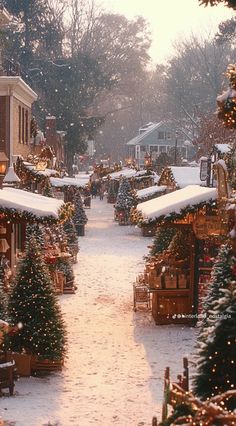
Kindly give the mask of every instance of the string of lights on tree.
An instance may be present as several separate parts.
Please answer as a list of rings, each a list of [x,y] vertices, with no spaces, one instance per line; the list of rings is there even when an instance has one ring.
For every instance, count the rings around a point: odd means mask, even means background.
[[[218,118],[223,121],[226,127],[231,129],[236,127],[236,64],[230,64],[227,69],[226,75],[229,79],[229,89],[221,95],[217,97],[218,111]]]

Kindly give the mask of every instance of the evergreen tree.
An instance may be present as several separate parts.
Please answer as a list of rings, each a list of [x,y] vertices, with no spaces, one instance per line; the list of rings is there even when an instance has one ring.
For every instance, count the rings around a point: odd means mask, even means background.
[[[11,322],[14,324],[21,322],[23,326],[19,332],[11,337],[10,342],[10,349],[20,352],[25,351],[45,359],[57,360],[62,359],[65,354],[65,329],[60,308],[53,289],[52,284],[47,268],[42,259],[40,248],[35,239],[31,237],[27,242],[25,255],[20,262],[18,271],[14,280],[9,301],[9,314]]]
[[[63,272],[65,276],[66,280],[66,283],[70,282],[74,282],[74,276],[73,267],[71,262],[70,259],[66,258],[62,258],[57,260],[56,269]]]
[[[36,224],[27,224],[26,229],[26,240],[29,241],[31,237],[35,238],[37,244],[39,245],[40,249],[43,249],[45,245],[44,234],[44,233],[42,225]]]
[[[182,230],[178,230],[175,234],[170,243],[168,248],[168,252],[177,260],[181,260],[188,259],[190,254],[189,249],[189,243],[188,245],[189,239],[189,235],[187,231],[183,232]]]
[[[68,245],[75,244],[79,245],[78,244],[78,237],[76,231],[75,226],[72,220],[70,219],[64,223],[63,228],[67,239]]]
[[[209,285],[208,291],[204,299],[203,304],[203,310],[204,316],[201,321],[199,325],[200,328],[199,333],[199,341],[203,342],[207,339],[208,335],[208,331],[215,323],[215,307],[218,300],[220,296],[220,290],[226,288],[231,280],[234,279],[232,266],[234,262],[235,258],[232,253],[232,248],[230,243],[221,246],[220,250],[217,257],[212,270],[211,277],[211,281]]]
[[[115,209],[117,212],[123,210],[124,210],[128,213],[133,206],[136,206],[137,202],[137,196],[135,192],[132,188],[130,183],[128,179],[122,178],[120,183],[117,197],[115,205]]]
[[[164,252],[169,246],[173,238],[176,233],[176,229],[168,227],[168,228],[163,227],[159,227],[157,231],[156,235],[153,241],[150,252],[150,256],[155,256]]]
[[[88,220],[86,214],[84,210],[82,199],[79,191],[78,190],[75,194],[74,198],[75,212],[73,216],[72,215],[72,220],[75,225],[84,225],[86,224]]]
[[[211,283],[207,294],[203,303],[203,309],[204,317],[200,324],[196,354],[197,365],[196,374],[194,380],[194,388],[197,395],[204,398],[229,390],[236,386],[236,374],[235,363],[231,361],[236,359],[236,294],[235,284],[236,274],[235,270],[236,258],[230,242],[221,247],[212,271]]]
[[[236,281],[228,283],[228,289],[220,289],[219,292],[220,297],[215,306],[215,326],[209,331],[206,343],[202,345],[198,354],[199,358],[198,363],[197,373],[194,380],[194,388],[197,395],[204,399],[236,388],[236,305]],[[232,402],[235,409],[236,400],[235,398]]]
[[[6,319],[7,321],[7,298],[6,293],[4,289],[4,269],[2,265],[0,265],[0,319],[5,321]]]

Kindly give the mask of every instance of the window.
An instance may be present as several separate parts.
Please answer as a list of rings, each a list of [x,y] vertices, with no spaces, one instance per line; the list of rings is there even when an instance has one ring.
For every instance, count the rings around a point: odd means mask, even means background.
[[[21,116],[22,120],[22,133],[21,142],[24,143],[25,137],[25,110],[26,109],[22,108],[22,118]]]
[[[160,147],[157,145],[154,146],[150,146],[150,152],[157,152],[160,150],[158,148]]]
[[[146,152],[146,146],[140,146],[140,151],[142,152]]]
[[[166,148],[168,147],[164,146],[159,146],[159,152],[161,153],[165,152],[166,154],[167,149]]]
[[[21,123],[22,125],[21,120],[21,106],[19,106],[18,109],[18,119],[19,117],[18,122],[18,142],[21,143]]]
[[[19,106],[18,109],[19,124],[18,131],[18,142],[22,144],[28,144],[29,140],[29,113],[27,109],[23,107]]]
[[[166,138],[167,140],[171,140],[171,132],[167,131],[166,134]]]
[[[158,131],[158,139],[160,140],[164,140],[165,132],[163,131]]]
[[[25,110],[25,143],[28,144],[29,126],[28,121],[28,110]]]

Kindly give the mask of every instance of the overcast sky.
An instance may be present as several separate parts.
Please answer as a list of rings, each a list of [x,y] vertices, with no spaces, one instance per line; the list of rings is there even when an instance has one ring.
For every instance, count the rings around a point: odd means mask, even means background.
[[[172,43],[179,39],[188,37],[192,33],[197,34],[202,33],[207,34],[210,28],[215,32],[220,22],[235,16],[232,11],[224,6],[220,5],[216,7],[207,7],[199,6],[198,0],[100,0],[100,4],[109,11],[122,14],[130,18],[140,15],[149,21],[152,32],[153,44],[150,53],[154,62],[165,62],[173,52]]]

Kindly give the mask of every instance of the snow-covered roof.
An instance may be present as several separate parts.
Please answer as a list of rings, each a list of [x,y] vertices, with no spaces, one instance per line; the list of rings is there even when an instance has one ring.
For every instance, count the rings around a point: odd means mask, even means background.
[[[109,175],[111,179],[118,179],[121,177],[127,178],[131,178],[134,177],[138,179],[142,179],[144,177],[152,177],[156,183],[157,182],[159,181],[159,176],[153,171],[152,170],[150,174],[147,174],[147,170],[138,170],[130,168],[125,168],[117,172],[114,172],[110,174]],[[107,178],[107,176],[103,177],[106,178]]]
[[[217,196],[217,192],[216,188],[203,187],[196,185],[190,185],[186,187],[164,195],[160,197],[141,203],[137,205],[137,210],[142,214],[144,223],[146,222],[158,220],[161,216],[166,216],[172,213],[181,213],[181,210],[189,206],[196,206],[203,202],[207,202],[211,200],[215,200]]]
[[[57,170],[53,169],[46,168],[45,170],[37,170],[36,166],[33,164],[26,162],[23,163],[26,168],[30,170],[33,174],[38,175],[49,177],[51,176],[55,176],[59,175],[59,172]]]
[[[20,179],[16,174],[14,170],[13,166],[10,166],[8,169],[7,173],[4,178],[3,181],[5,183],[11,183],[20,182]]]
[[[173,167],[169,167],[173,175],[175,183],[176,183],[179,188],[183,188],[189,185],[201,185],[202,183],[200,179],[200,167],[185,167],[171,166]]]
[[[218,149],[216,150],[223,154],[225,154],[231,151],[231,146],[228,144],[215,144],[215,148]]]
[[[223,92],[222,94],[217,96],[217,101],[219,102],[223,102],[227,100],[228,98],[232,98],[236,97],[236,90],[229,88],[228,90]]]
[[[109,175],[111,179],[118,179],[122,176],[123,177],[129,178],[135,176],[137,172],[136,169],[126,168],[123,169],[117,172],[114,172],[110,174]]]
[[[56,178],[52,177],[50,178],[50,182],[53,187],[75,186],[78,187],[84,187],[88,184],[90,176],[88,174],[85,179],[85,176],[84,176],[80,178],[76,177],[74,178],[70,177]]]
[[[137,191],[137,195],[138,199],[146,198],[155,194],[157,194],[165,191],[167,187],[163,185],[164,186],[160,186],[154,185],[155,186],[150,186],[150,187],[138,190]]]
[[[3,188],[0,192],[0,204],[1,208],[8,209],[14,209],[19,210],[23,212],[27,212],[32,214],[39,218],[47,217],[49,216],[58,219],[59,211],[63,204],[64,201],[53,198],[44,196],[30,192],[12,188]]]
[[[144,132],[133,138],[125,144],[128,145],[138,145],[146,136],[150,134],[159,127],[165,124],[167,124],[163,122],[158,122],[160,123],[153,123],[152,125],[148,126],[146,130]]]

